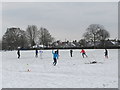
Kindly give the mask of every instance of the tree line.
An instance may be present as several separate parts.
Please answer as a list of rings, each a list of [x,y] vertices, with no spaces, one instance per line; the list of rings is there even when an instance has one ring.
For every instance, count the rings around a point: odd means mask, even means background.
[[[2,38],[2,49],[9,50],[13,50],[19,48],[17,47],[24,48],[29,48],[35,45],[42,45],[47,47],[51,45],[52,45],[52,44],[55,40],[55,38],[51,36],[50,31],[45,28],[42,27],[38,29],[39,28],[35,25],[27,25],[29,26],[25,29],[27,30],[21,30],[20,28],[16,28],[12,27],[13,28],[7,28],[6,32],[5,33]],[[103,44],[100,44],[104,46],[105,42],[105,40],[109,38],[110,36],[109,32],[104,28],[105,27],[99,24],[92,24],[91,25],[90,24],[86,30],[86,31],[83,35],[83,39],[79,40],[79,43],[83,44],[85,46],[87,41],[88,42],[89,42],[94,44],[94,48],[97,44],[95,43],[98,41],[102,43]],[[74,43],[76,43],[75,41]]]
[[[19,29],[21,28],[17,28],[11,27],[13,28],[7,28],[7,30],[3,36],[2,39],[2,49],[11,50],[17,49],[18,47],[22,48],[26,48],[33,47],[31,46],[42,44],[40,45],[48,46],[54,39],[46,28],[41,27],[39,30],[36,25],[28,25],[27,29],[26,30],[26,31]]]

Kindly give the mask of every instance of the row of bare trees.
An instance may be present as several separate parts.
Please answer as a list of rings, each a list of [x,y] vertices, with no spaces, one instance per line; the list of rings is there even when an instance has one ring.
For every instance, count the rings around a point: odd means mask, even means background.
[[[22,30],[19,28],[7,28],[7,30],[5,34],[3,35],[2,40],[2,48],[5,49],[17,49],[19,47],[23,48],[26,47],[32,47],[32,46],[41,44],[45,46],[48,46],[54,39],[46,28],[41,27],[39,30],[36,25],[28,25],[27,29],[25,30],[27,31]]]
[[[27,30],[22,30],[19,28],[7,28],[7,30],[5,34],[3,35],[2,42],[3,49],[17,49],[17,47],[31,47],[35,45],[39,45],[48,46],[54,41],[54,39],[51,35],[47,29],[42,27],[38,29],[39,28],[35,25],[27,25],[29,26],[25,29]],[[86,42],[90,42],[94,44],[94,48],[96,46],[96,42],[98,42],[98,41],[102,43],[101,45],[105,46],[103,45],[106,43],[104,43],[106,39],[108,39],[110,36],[109,32],[104,28],[104,26],[97,24],[93,24],[89,25],[87,29],[86,28],[86,32],[83,35],[84,38],[79,41],[81,45],[85,46],[86,44]]]
[[[47,29],[42,27],[38,30],[37,26],[34,25],[30,26],[32,25],[28,25],[28,28],[26,30],[26,36],[28,40],[28,41],[30,44],[30,46],[33,46],[37,44],[39,45],[40,44],[47,46],[51,43],[54,39],[51,35]]]

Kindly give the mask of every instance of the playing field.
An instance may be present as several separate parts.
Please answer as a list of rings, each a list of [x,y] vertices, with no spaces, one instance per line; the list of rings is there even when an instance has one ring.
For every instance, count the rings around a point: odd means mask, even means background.
[[[17,51],[2,51],[2,87],[5,88],[118,88],[118,50],[116,49],[108,49],[109,54],[109,58],[107,60],[104,56],[104,50],[102,49],[98,49],[96,50],[92,49],[88,49],[87,48],[86,53],[88,56],[87,58],[83,58],[80,53],[80,50],[73,50],[73,57],[70,57],[70,53],[69,50],[59,50],[60,55],[56,66],[53,66],[52,50],[44,50],[42,56],[40,56],[40,52],[38,58],[35,57],[35,51],[21,51],[21,57],[19,60],[17,57]],[[94,60],[98,61],[97,62],[96,64],[90,64],[88,63]],[[27,72],[28,69],[30,69],[30,72]]]

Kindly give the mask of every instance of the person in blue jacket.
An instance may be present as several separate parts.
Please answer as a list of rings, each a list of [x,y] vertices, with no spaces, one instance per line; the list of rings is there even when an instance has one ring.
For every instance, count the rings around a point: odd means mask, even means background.
[[[53,61],[54,59],[53,65],[56,66],[58,57],[57,51],[53,52],[52,50],[53,57]]]

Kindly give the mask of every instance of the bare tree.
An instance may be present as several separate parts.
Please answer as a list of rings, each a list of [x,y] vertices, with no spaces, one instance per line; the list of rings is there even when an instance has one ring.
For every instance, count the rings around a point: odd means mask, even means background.
[[[105,30],[103,26],[98,24],[93,24],[89,25],[90,26],[86,29],[87,33],[86,31],[83,36],[84,36],[85,39],[89,41],[93,41],[94,45],[95,48],[95,42],[98,41],[104,40],[110,36],[109,32]]]
[[[40,28],[39,33],[39,38],[40,44],[45,45],[43,46],[48,46],[54,39],[46,28]]]
[[[26,30],[26,34],[28,41],[30,45],[30,46],[34,46],[35,44],[35,40],[37,36],[38,30],[36,25],[28,25],[27,29]]]
[[[104,46],[105,46],[105,40],[110,37],[110,35],[108,31],[104,29],[101,29],[98,31],[99,35],[98,33],[99,37],[100,42],[101,40],[101,45]]]
[[[21,28],[7,28],[7,30],[5,34],[3,35],[2,40],[2,48],[5,49],[12,49],[10,50],[17,49],[19,47],[25,47],[26,41],[27,41],[25,37],[25,31],[21,30],[19,29]]]

